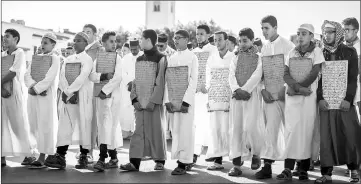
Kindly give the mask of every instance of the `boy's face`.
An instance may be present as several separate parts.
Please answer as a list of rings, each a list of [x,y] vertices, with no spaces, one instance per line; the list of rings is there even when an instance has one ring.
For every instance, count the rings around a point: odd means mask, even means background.
[[[12,46],[16,46],[17,44],[18,37],[15,37],[15,38],[9,33],[5,33],[4,39],[4,43],[3,43],[5,48],[8,48]]]
[[[324,31],[324,35],[325,39],[328,44],[331,44],[335,42],[336,34],[336,30],[337,29],[333,28],[326,27]]]
[[[196,38],[198,43],[200,43],[204,42],[208,39],[209,35],[209,33],[208,35],[204,29],[197,29],[196,34]]]
[[[122,47],[126,41],[125,36],[121,35],[117,35],[116,38],[117,46],[115,47],[119,48],[123,48]]]
[[[215,46],[217,46],[218,51],[222,51],[227,48],[225,47],[227,46],[226,43],[227,43],[225,39],[223,34],[215,34],[215,38],[214,36],[215,42]]]
[[[89,38],[89,40],[93,41],[94,39],[95,41],[96,35],[91,28],[87,27],[84,27],[83,30],[83,32],[87,34]]]
[[[143,35],[140,41],[140,46],[143,50],[146,49],[146,50],[150,47],[151,47],[152,44],[150,38],[146,39],[146,37],[145,39]]]
[[[356,29],[351,25],[344,25],[345,33],[345,40],[349,42],[352,42],[353,40],[357,35],[358,29]]]
[[[228,43],[227,46],[228,50],[233,51],[235,48],[235,44],[229,40],[228,39]]]
[[[263,23],[261,24],[262,26],[262,30],[263,36],[264,36],[266,40],[268,40],[276,34],[277,34],[277,26],[273,27],[272,27],[270,23]]]
[[[299,29],[297,33],[297,38],[298,44],[302,46],[309,45],[309,44],[313,38],[313,34],[308,31],[303,29]]]
[[[253,40],[251,40],[246,36],[240,36],[239,39],[240,39],[239,42],[239,46],[241,50],[245,51],[252,47],[253,43]]]
[[[166,42],[158,42],[157,45],[157,47],[160,52],[164,52],[166,50],[167,44]]]
[[[43,38],[41,42],[41,48],[43,53],[46,54],[50,52],[54,49],[55,45],[56,44],[51,43],[50,39],[48,38]]]
[[[85,47],[88,45],[84,38],[78,35],[74,38],[74,50],[78,53],[79,53],[85,50]]]
[[[140,47],[138,46],[130,46],[130,50],[133,55],[134,56],[135,56],[139,53],[140,49]]]
[[[182,50],[187,48],[188,39],[183,36],[179,34],[176,34],[173,39],[174,39],[174,43],[176,48],[178,49],[176,50]]]
[[[114,52],[116,48],[116,36],[109,36],[108,40],[105,40],[107,41],[103,43],[103,45],[106,51],[109,52]]]
[[[125,55],[129,53],[130,53],[130,49],[128,47],[124,47],[123,45],[121,52],[122,50],[123,55]]]

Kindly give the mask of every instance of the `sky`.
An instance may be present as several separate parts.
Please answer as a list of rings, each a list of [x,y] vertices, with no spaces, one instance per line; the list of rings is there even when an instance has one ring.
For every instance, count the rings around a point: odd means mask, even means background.
[[[232,32],[237,34],[241,28],[250,27],[255,32],[255,36],[264,39],[262,35],[260,22],[263,17],[267,15],[274,15],[278,21],[278,33],[287,38],[291,35],[296,33],[298,26],[304,23],[311,23],[315,28],[316,33],[321,33],[321,26],[324,20],[331,20],[340,22],[347,17],[356,17],[359,21],[360,13],[360,1],[207,1],[176,1],[175,6],[175,15],[176,23],[179,22],[186,24],[190,21],[199,20],[206,20],[207,22],[212,19],[224,29],[232,30]],[[145,25],[145,1],[2,1],[1,5],[2,11],[2,21],[10,22],[11,19],[20,19],[25,21],[26,26],[47,29],[60,30],[67,28],[74,32],[82,31],[82,26],[88,23],[92,23],[98,28],[103,28],[106,30],[118,30],[119,26],[133,33],[137,28]]]

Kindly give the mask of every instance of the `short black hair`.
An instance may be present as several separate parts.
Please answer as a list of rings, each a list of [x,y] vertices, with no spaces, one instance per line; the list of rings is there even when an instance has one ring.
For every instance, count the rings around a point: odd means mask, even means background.
[[[239,37],[244,36],[248,37],[251,41],[252,40],[254,39],[254,33],[252,29],[250,28],[245,28],[241,29],[239,33]]]
[[[19,43],[20,39],[20,35],[18,31],[14,29],[7,29],[5,32],[5,34],[8,33],[12,35],[12,37],[15,37],[13,38],[18,37],[17,44]]]
[[[258,46],[262,46],[263,44],[260,38],[255,38],[254,43],[254,45]]]
[[[211,35],[208,39],[209,42],[214,42],[214,35]]]
[[[210,29],[208,25],[202,24],[204,25],[201,25],[197,26],[197,29],[201,29],[205,30],[207,34],[210,34]]]
[[[103,43],[107,41],[108,40],[110,36],[116,36],[116,33],[113,31],[109,31],[105,32],[102,36],[102,41]]]
[[[85,27],[83,28],[91,28],[93,32],[93,33],[97,33],[97,28],[92,24],[87,24],[83,26]]]
[[[150,38],[148,39],[150,39],[153,46],[155,46],[155,45],[157,41],[157,33],[152,29],[147,29],[143,31],[142,36],[146,39]]]
[[[224,40],[228,40],[228,34],[226,32],[222,31],[218,31],[214,34],[222,34],[224,39]]]
[[[190,37],[189,33],[188,32],[188,31],[182,29],[177,31],[176,30],[175,34],[179,34],[183,36],[184,37],[189,39]]]
[[[48,38],[52,44],[56,44],[56,41],[53,40]]]
[[[355,29],[359,29],[359,23],[357,19],[353,17],[348,17],[350,18],[345,18],[347,19],[343,20],[342,24],[345,25],[352,25]]]
[[[277,26],[277,21],[276,17],[275,17],[272,15],[268,15],[264,17],[261,21],[261,23],[268,23],[273,27]]]
[[[239,45],[237,43],[237,39],[233,36],[229,35],[231,36],[228,36],[228,40],[234,44],[235,45]]]
[[[187,43],[187,47],[188,49],[192,49],[193,47],[193,46],[192,42],[188,42],[190,43]]]

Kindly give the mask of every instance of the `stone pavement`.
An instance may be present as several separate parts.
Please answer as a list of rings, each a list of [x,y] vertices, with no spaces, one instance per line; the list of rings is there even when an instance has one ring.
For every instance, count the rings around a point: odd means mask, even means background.
[[[168,140],[168,159],[166,162],[164,171],[153,171],[154,163],[152,160],[142,162],[140,172],[124,172],[117,169],[111,169],[104,172],[95,172],[92,167],[82,170],[75,169],[76,160],[75,156],[78,151],[78,146],[71,146],[66,157],[67,161],[67,166],[66,170],[48,169],[36,170],[32,170],[20,165],[23,158],[15,157],[11,158],[7,158],[7,164],[8,166],[1,168],[1,182],[4,183],[87,183],[286,183],[283,181],[275,180],[276,175],[282,172],[283,168],[283,162],[276,162],[273,166],[273,178],[266,180],[257,180],[253,175],[257,172],[250,169],[250,162],[246,161],[242,167],[243,175],[240,177],[230,177],[226,174],[232,165],[227,156],[223,161],[225,168],[223,171],[210,171],[206,170],[207,164],[204,160],[206,155],[203,155],[199,158],[196,166],[188,174],[181,176],[172,176],[171,172],[177,165],[175,160],[170,160],[171,140]],[[347,183],[349,178],[344,176],[345,166],[335,168],[333,179],[333,183]],[[129,140],[124,140],[124,147],[118,150],[118,155],[119,163],[124,165],[128,160]],[[320,171],[318,166],[315,171],[309,172],[310,180],[302,183],[313,183],[316,178],[320,176]],[[98,157],[99,151],[95,150],[94,156],[96,161]],[[294,177],[292,183],[299,183],[298,178]]]

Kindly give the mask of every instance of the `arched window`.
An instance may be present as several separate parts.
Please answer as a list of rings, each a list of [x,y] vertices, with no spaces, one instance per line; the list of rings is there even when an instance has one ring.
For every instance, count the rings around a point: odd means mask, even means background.
[[[154,12],[160,12],[160,1],[154,1],[154,10],[153,8]]]

